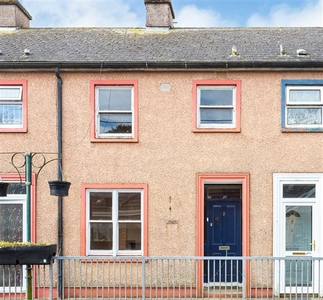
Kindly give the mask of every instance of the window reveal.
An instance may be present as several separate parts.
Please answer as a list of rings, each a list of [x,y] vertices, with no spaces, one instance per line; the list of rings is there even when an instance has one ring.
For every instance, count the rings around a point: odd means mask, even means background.
[[[292,126],[296,125],[305,126],[322,126],[322,105],[323,105],[321,89],[302,86],[304,87],[287,87],[288,94],[287,99],[287,104],[286,108],[287,112],[287,126]]]
[[[240,132],[241,124],[241,114],[240,110],[241,102],[241,80],[193,80],[193,132]]]
[[[111,254],[115,255],[122,254],[142,254],[142,238],[143,234],[142,217],[143,194],[142,190],[89,190],[87,194],[88,196],[88,254]]]
[[[282,80],[282,128],[287,131],[292,129],[303,131],[323,131],[323,81],[319,80]]]
[[[22,127],[23,123],[23,116],[22,111],[23,107],[22,100],[22,86],[0,86],[0,126],[3,128],[11,128]]]
[[[234,87],[198,87],[199,111],[199,127],[230,127],[234,126],[235,120],[234,116],[235,104],[235,98]]]
[[[99,139],[103,137],[107,138],[111,137],[128,138],[133,136],[133,124],[134,120],[133,107],[133,86],[98,86],[96,89],[96,109],[97,121],[96,134]]]

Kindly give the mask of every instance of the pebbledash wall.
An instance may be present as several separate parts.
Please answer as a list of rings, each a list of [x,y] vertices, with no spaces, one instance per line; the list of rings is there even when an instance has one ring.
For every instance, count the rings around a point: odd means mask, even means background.
[[[61,69],[60,73],[63,80],[63,167],[68,180],[72,182],[69,196],[63,199],[64,255],[84,255],[84,231],[82,225],[82,186],[103,184],[119,186],[131,184],[145,186],[147,194],[147,216],[145,245],[146,255],[197,255],[202,247],[201,210],[199,206],[199,176],[209,175],[222,177],[227,175],[243,177],[247,181],[245,195],[248,201],[243,211],[244,245],[244,254],[261,256],[273,254],[273,173],[323,173],[322,147],[323,137],[319,132],[281,132],[281,85],[283,79],[322,79],[322,72],[287,72],[281,71],[247,72],[189,72],[74,72]],[[1,152],[20,151],[55,152],[57,147],[56,120],[57,79],[54,72],[22,72],[0,72],[1,81],[12,80],[26,80],[27,92],[27,132],[1,133]],[[116,81],[136,81],[138,88],[138,142],[91,142],[91,124],[95,121],[91,109],[91,84],[93,80]],[[193,86],[196,80],[233,81],[240,82],[240,132],[194,132]],[[57,198],[49,196],[47,181],[56,177],[56,163],[43,169],[38,178],[33,219],[35,223],[34,238],[39,241],[57,242]],[[0,171],[7,171],[3,164]]]

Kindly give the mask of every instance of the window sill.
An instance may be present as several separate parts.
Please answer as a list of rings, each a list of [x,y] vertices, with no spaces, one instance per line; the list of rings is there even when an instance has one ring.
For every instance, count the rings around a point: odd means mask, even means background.
[[[84,263],[88,263],[88,262],[90,259],[93,264],[93,262],[102,263],[106,263],[106,264],[111,262],[116,263],[142,263],[144,259],[144,257],[140,255],[136,256],[136,255],[131,256],[129,255],[124,259],[123,260],[121,256],[116,256],[118,257],[106,255],[106,258],[102,258],[102,255],[98,256],[97,260],[95,257],[95,255],[90,255],[89,254],[88,259],[82,259],[81,262]]]
[[[0,128],[0,133],[26,133],[27,131],[27,129],[25,128]]]
[[[195,128],[194,127],[193,132],[198,133],[206,133],[210,132],[211,133],[222,132],[237,133],[241,131],[239,127],[239,129],[237,128]]]
[[[92,138],[90,141],[93,143],[137,143],[138,141],[138,139],[136,138]]]
[[[296,133],[313,132],[311,133],[319,132],[323,132],[323,128],[283,128],[280,130],[284,133]]]

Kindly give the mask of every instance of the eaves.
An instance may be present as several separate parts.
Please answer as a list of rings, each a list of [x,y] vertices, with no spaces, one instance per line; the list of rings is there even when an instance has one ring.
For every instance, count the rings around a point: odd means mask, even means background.
[[[177,71],[192,70],[316,70],[323,69],[323,60],[314,61],[310,61],[49,61],[4,61],[0,62],[0,70],[6,70],[29,69],[41,70],[52,69],[58,66],[60,69],[83,70],[95,69],[104,70],[123,70],[127,71],[136,70],[161,70],[168,71],[173,70]]]

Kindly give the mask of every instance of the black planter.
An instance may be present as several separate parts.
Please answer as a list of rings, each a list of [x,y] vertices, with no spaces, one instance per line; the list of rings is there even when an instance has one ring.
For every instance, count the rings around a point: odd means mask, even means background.
[[[0,248],[0,265],[47,265],[51,263],[52,257],[56,255],[56,251],[57,245],[53,244],[51,245],[30,245],[8,246]]]
[[[65,197],[63,196],[68,196],[68,194],[71,183],[66,181],[49,181],[50,193],[50,195],[56,196],[60,196]]]
[[[7,195],[7,191],[9,184],[10,183],[0,182],[0,197],[6,197]]]

